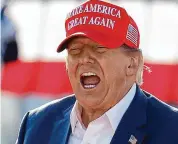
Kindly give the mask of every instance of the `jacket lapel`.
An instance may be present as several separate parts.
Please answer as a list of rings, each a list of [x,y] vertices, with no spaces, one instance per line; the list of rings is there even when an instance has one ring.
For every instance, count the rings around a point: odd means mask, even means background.
[[[137,85],[137,88],[135,96],[129,107],[123,117],[120,123],[117,128],[115,133],[112,139],[111,144],[116,144],[120,143],[125,144],[136,144],[136,140],[137,142],[137,144],[142,144],[144,140],[146,137],[146,115],[147,99],[146,97],[140,88]]]
[[[54,127],[50,140],[50,144],[65,144],[67,143],[71,132],[70,121],[70,115],[73,105],[72,106],[68,108],[68,109],[63,112],[64,117],[62,119],[58,119],[54,125]]]

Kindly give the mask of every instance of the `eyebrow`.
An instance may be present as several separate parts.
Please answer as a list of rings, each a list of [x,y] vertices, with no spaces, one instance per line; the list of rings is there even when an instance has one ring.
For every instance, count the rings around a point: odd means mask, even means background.
[[[71,49],[72,47],[72,45],[83,44],[80,42],[71,42],[73,43],[68,43],[66,46],[67,49]]]
[[[106,46],[101,45],[97,45],[97,47],[101,47],[106,48]]]

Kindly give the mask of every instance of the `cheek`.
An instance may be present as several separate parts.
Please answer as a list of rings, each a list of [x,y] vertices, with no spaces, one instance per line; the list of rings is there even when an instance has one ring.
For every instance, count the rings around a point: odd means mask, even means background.
[[[120,79],[120,80],[125,78],[125,74],[124,70],[125,72],[125,68],[123,64],[123,63],[116,61],[114,59],[110,59],[106,61],[102,63],[101,62],[101,67],[102,67],[105,78],[108,82],[108,83],[112,83],[112,82],[117,80]]]
[[[66,61],[66,67],[68,71],[69,78],[72,78],[70,77],[75,76],[77,68],[77,62],[71,58],[69,56]]]

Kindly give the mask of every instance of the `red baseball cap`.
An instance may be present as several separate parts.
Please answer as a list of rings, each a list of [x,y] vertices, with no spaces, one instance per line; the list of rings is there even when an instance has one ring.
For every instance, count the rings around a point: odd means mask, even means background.
[[[109,48],[117,48],[124,44],[132,48],[139,48],[140,38],[140,36],[138,28],[136,24],[133,19],[129,16],[124,8],[118,6],[105,1],[97,0],[90,0],[72,10],[67,16],[65,23],[66,37],[60,44],[57,49],[57,52],[60,52],[67,48],[67,44],[71,38],[78,36],[85,36],[98,43]]]

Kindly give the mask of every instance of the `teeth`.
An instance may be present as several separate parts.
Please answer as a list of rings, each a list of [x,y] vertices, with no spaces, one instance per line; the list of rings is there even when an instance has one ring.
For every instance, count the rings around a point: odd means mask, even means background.
[[[95,76],[96,74],[92,72],[85,72],[87,73],[83,73],[82,76]]]
[[[96,87],[96,85],[84,85],[84,88],[92,88]]]

